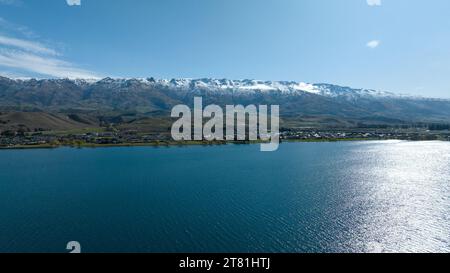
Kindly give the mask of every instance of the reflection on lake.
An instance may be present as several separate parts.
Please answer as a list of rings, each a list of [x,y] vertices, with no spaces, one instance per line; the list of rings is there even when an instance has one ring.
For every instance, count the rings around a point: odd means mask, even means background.
[[[371,141],[367,142],[311,143],[284,143],[276,153],[261,153],[258,145],[201,146],[164,148],[138,147],[96,149],[0,150],[0,252],[65,252],[66,243],[75,240],[82,244],[83,251],[94,252],[450,252],[450,142]]]

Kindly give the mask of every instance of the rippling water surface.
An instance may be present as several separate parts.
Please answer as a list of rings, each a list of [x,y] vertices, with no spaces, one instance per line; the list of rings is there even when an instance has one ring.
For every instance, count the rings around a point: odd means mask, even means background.
[[[66,242],[75,240],[80,242],[84,252],[427,252],[450,252],[450,142],[419,142],[381,141],[379,142],[291,143],[283,144],[277,153],[260,153],[258,145],[229,145],[225,146],[156,148],[144,147],[95,149],[0,150],[0,252],[65,252]]]

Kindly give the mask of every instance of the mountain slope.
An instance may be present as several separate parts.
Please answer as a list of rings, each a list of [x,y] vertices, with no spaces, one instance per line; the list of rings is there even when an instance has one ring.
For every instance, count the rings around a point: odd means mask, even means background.
[[[293,82],[281,82],[246,80],[206,79],[185,79],[157,80],[153,78],[141,79],[118,79],[106,78],[98,81],[86,80],[53,79],[41,80],[16,80],[0,77],[0,111],[41,111],[61,113],[86,113],[93,114],[97,117],[108,117],[121,115],[148,116],[167,116],[173,106],[179,104],[192,105],[194,96],[202,96],[205,104],[217,104],[223,106],[229,104],[269,104],[279,104],[282,117],[292,119],[313,116],[342,119],[353,121],[396,122],[450,122],[450,100],[421,98],[363,89],[356,89],[327,84],[309,84]]]
[[[34,131],[38,130],[47,131],[60,131],[93,127],[97,126],[97,122],[90,120],[81,118],[74,115],[53,114],[41,112],[10,112],[6,113],[0,113],[0,124],[3,131],[11,130],[16,131],[22,130],[27,131]]]

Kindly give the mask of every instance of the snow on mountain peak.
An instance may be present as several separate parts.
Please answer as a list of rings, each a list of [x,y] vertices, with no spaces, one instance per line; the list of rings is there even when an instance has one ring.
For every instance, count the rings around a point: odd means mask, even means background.
[[[265,81],[257,80],[251,80],[247,79],[243,80],[213,79],[174,79],[170,80],[162,79],[153,82],[150,84],[155,84],[167,87],[185,90],[193,90],[193,89],[222,92],[226,91],[243,92],[271,92],[294,93],[305,92],[319,94],[320,90],[312,84],[300,82]],[[144,80],[143,83],[149,84],[148,80]]]
[[[339,97],[349,100],[353,100],[364,97],[385,98],[413,98],[412,96],[395,94],[393,93],[368,89],[357,89],[335,85],[327,84],[314,84],[302,82],[288,81],[266,81],[250,79],[236,80],[207,78],[197,79],[185,78],[163,79],[156,79],[152,77],[150,78],[130,78],[126,79],[122,78],[115,79],[111,78],[107,78],[94,82],[97,84],[102,84],[119,87],[123,85],[129,85],[134,83],[138,83],[144,86],[156,86],[183,91],[232,92],[248,93],[269,92],[279,92],[285,94],[303,94],[307,93],[329,97]],[[81,82],[85,84],[93,84],[92,80]]]
[[[361,98],[419,98],[415,97],[368,89],[357,89],[335,85],[327,84],[314,84],[302,82],[288,81],[266,81],[249,79],[237,80],[206,78],[199,79],[181,78],[168,79],[142,78],[112,78],[108,77],[100,80],[94,79],[78,79],[74,80],[66,79],[54,79],[48,81],[69,81],[81,86],[92,85],[102,85],[111,88],[127,88],[133,86],[137,86],[137,88],[142,88],[146,86],[158,88],[158,87],[188,92],[195,91],[217,92],[224,93],[228,92],[253,94],[254,93],[267,93],[278,92],[284,94],[291,95],[311,94],[334,98],[341,98],[352,101]]]
[[[296,85],[294,85],[294,89],[303,91],[316,94],[320,94],[320,89],[313,85],[314,84],[303,83],[305,82],[301,82]]]

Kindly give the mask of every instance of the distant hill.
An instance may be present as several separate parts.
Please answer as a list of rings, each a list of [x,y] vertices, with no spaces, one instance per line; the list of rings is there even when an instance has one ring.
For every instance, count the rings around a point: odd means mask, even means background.
[[[94,121],[84,120],[74,115],[69,115],[53,113],[37,112],[9,112],[5,113],[0,113],[0,127],[6,130],[18,131],[24,129],[27,131],[37,131],[41,130],[50,131],[48,130],[57,131],[61,131],[91,127],[96,127],[98,122]]]
[[[284,124],[296,124],[303,122],[307,124],[320,124],[338,126],[351,126],[359,123],[378,124],[391,124],[417,122],[450,122],[450,100],[415,97],[364,89],[357,89],[327,84],[309,84],[294,82],[283,82],[244,80],[210,79],[185,79],[157,80],[153,78],[139,79],[116,79],[108,78],[97,80],[43,79],[17,80],[0,77],[0,111],[6,113],[0,117],[0,125],[9,120],[10,126],[16,126],[21,123],[34,127],[41,126],[55,129],[73,127],[78,128],[111,122],[125,124],[142,123],[146,118],[168,117],[172,106],[179,104],[192,105],[194,96],[202,96],[205,104],[217,104],[223,106],[227,104],[279,104]],[[34,114],[16,114],[29,112]]]

